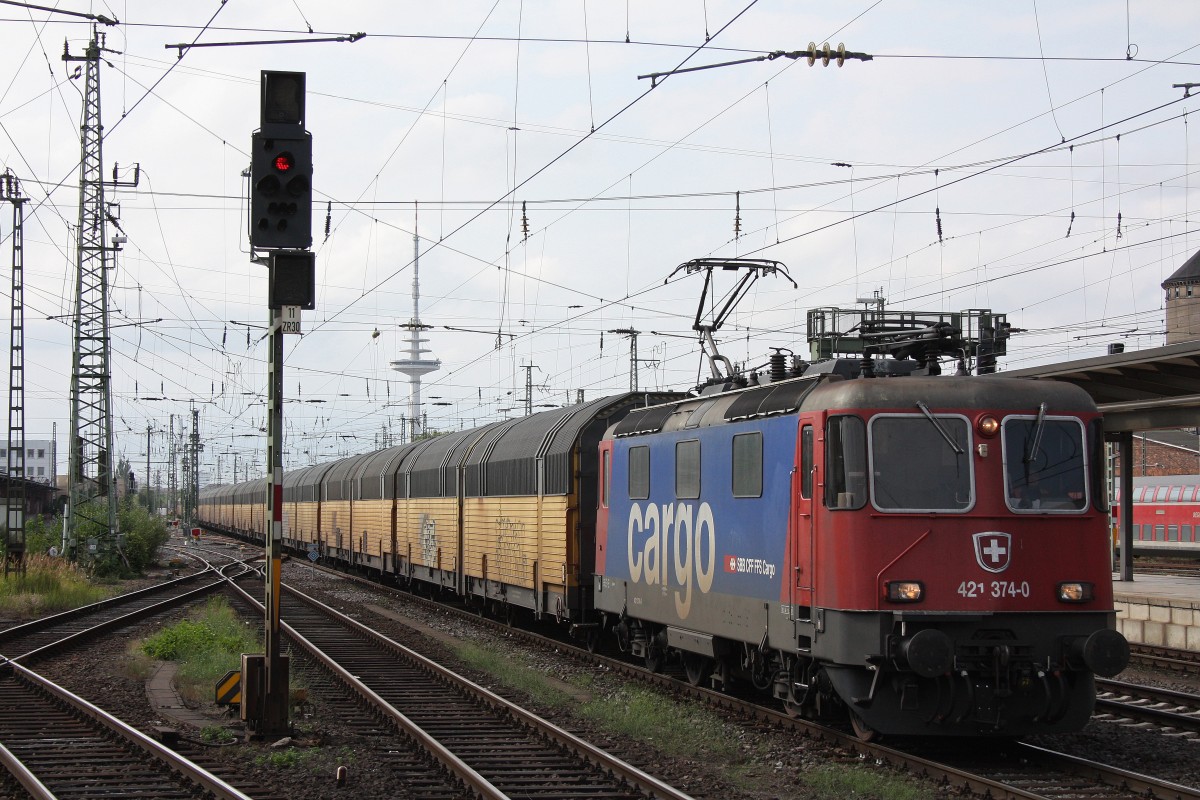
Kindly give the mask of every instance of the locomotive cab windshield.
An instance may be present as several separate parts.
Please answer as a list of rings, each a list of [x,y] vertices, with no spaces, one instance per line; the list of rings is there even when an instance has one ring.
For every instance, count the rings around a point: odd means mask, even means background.
[[[879,511],[900,512],[965,512],[973,506],[974,492],[969,421],[960,415],[931,415],[924,408],[925,414],[877,414],[871,420],[869,428],[873,504]]]
[[[1007,503],[1010,509],[1019,513],[1057,512],[1080,513],[1088,509],[1087,476],[1087,451],[1083,426],[1078,419],[1070,417],[1050,417],[1040,414],[1036,416],[1010,416],[1003,421],[1002,430]]]

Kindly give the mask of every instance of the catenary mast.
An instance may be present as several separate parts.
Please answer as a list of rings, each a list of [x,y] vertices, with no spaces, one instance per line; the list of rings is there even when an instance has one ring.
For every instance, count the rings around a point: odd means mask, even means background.
[[[67,525],[68,553],[76,555],[84,505],[96,498],[104,498],[107,507],[102,541],[98,542],[98,552],[117,545],[117,497],[113,481],[110,367],[106,221],[104,193],[99,72],[103,36],[94,30],[84,56],[73,56],[64,48],[63,61],[83,62],[85,77],[81,131],[80,193],[71,390]]]

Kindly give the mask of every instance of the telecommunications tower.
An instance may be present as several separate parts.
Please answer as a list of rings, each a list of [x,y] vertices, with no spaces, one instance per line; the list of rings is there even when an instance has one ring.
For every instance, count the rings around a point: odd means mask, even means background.
[[[422,354],[432,354],[431,350],[422,346],[430,340],[422,337],[422,332],[433,327],[420,322],[419,311],[419,237],[416,231],[416,220],[414,214],[412,299],[413,305],[412,317],[408,323],[401,324],[401,328],[408,331],[408,357],[390,362],[392,369],[409,376],[410,388],[409,409],[410,441],[415,440],[422,431],[421,398],[421,386],[422,376],[438,370],[441,366],[440,360],[435,358],[421,358]]]

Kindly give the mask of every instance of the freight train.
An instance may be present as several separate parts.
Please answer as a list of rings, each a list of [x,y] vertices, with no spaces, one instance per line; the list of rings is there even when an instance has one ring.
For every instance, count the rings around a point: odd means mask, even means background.
[[[624,393],[288,472],[283,483],[284,546],[424,592],[442,594],[497,615],[555,621],[592,647],[613,646],[656,669],[679,664],[690,681],[722,688],[748,684],[779,699],[790,714],[848,720],[860,735],[1018,736],[1081,729],[1094,709],[1094,674],[1113,676],[1127,665],[1129,647],[1114,625],[1101,417],[1088,395],[1074,385],[990,376],[917,376],[910,362],[867,359],[774,371],[753,385],[727,383],[690,394]],[[203,526],[262,541],[268,483],[205,486],[198,502]]]

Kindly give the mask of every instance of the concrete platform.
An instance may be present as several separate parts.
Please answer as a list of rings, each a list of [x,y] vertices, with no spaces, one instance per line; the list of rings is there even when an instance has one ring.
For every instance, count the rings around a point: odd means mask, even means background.
[[[1131,642],[1200,651],[1200,577],[1141,575],[1135,573],[1133,581],[1118,581],[1114,575],[1113,587],[1118,629]]]
[[[180,697],[173,683],[177,665],[172,662],[161,662],[146,683],[147,694],[151,707],[168,719],[176,723],[200,729],[211,726],[222,724],[222,720],[213,718],[199,711],[188,708]]]

